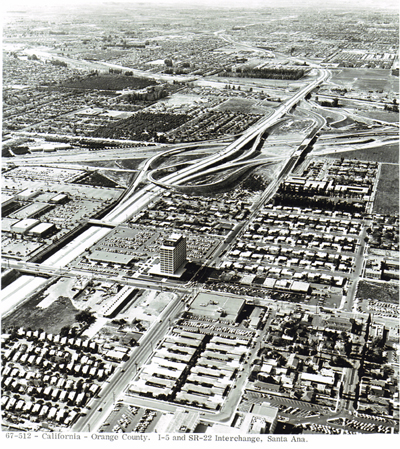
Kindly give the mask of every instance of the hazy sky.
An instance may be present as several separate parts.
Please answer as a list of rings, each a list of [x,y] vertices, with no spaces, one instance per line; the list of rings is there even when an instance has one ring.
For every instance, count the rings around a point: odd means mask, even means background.
[[[129,3],[133,5],[139,3],[153,5],[168,5],[216,7],[244,7],[242,8],[289,6],[290,4],[301,5],[312,5],[318,7],[325,6],[339,8],[342,6],[351,6],[363,8],[369,7],[399,9],[399,0],[116,0],[113,3]],[[112,3],[112,1],[96,0],[4,0],[1,2],[6,10],[15,10],[25,5],[43,7],[46,5],[54,5],[63,6],[89,3],[100,5],[104,3]]]

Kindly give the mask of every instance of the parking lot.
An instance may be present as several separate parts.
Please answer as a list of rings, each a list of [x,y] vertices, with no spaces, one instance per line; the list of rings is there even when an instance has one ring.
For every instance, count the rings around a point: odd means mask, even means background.
[[[157,411],[141,408],[120,403],[118,403],[99,430],[99,432],[128,433],[134,432],[137,433],[149,433],[153,432],[156,425],[163,413]]]

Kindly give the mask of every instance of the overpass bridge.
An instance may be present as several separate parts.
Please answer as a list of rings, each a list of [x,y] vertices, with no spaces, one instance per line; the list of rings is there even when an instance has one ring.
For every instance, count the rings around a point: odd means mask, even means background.
[[[189,165],[172,174],[168,175],[157,181],[155,179],[155,171],[150,172],[148,179],[158,186],[165,188],[177,188],[212,172],[210,170],[217,166],[221,168],[226,164],[243,161],[251,157],[255,152],[264,133],[272,126],[276,124],[313,90],[322,83],[329,77],[329,71],[320,68],[319,75],[316,79],[299,91],[292,97],[284,103],[279,106],[273,113],[263,118],[254,125],[249,128],[241,137],[216,154],[203,159],[198,162]],[[246,151],[247,146],[250,146],[250,150]]]

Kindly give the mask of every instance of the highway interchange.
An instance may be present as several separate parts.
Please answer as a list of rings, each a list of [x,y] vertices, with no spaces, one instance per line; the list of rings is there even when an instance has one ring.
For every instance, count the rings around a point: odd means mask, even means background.
[[[242,148],[257,139],[289,112],[314,89],[329,78],[329,71],[321,69],[315,79],[275,110],[250,128],[236,140],[215,154],[204,158],[192,164],[162,178],[162,183],[172,186],[177,186],[184,184],[207,171],[210,167],[222,164],[228,160],[243,159]],[[127,382],[135,373],[137,367],[149,357],[152,347],[164,334],[168,327],[169,320],[183,310],[185,304],[177,298],[167,310],[161,321],[147,332],[143,341],[134,351],[123,372],[118,369],[101,393],[100,398],[96,399],[88,413],[77,422],[75,430],[94,430],[99,424],[105,413],[112,405],[116,396],[120,393]],[[116,225],[121,223],[145,207],[159,195],[163,189],[159,185],[149,184],[137,191],[137,188],[148,172],[159,155],[153,155],[144,165],[139,175],[112,211],[105,216],[102,221]],[[63,268],[89,245],[94,243],[106,235],[111,230],[98,226],[94,226],[87,231],[74,239],[66,248],[62,248],[42,264],[29,265],[18,261],[13,267],[31,269],[34,273],[51,274],[60,273]],[[267,190],[262,197],[262,202],[271,195],[283,176],[290,172],[299,154],[294,150],[276,180]],[[37,277],[32,277],[32,281],[25,284],[26,296],[38,288]],[[11,308],[7,307],[7,302],[10,298],[4,297],[2,303],[3,312],[10,313],[18,304],[13,303]],[[172,153],[196,146],[192,144],[168,149],[165,153]],[[150,280],[145,283],[157,288],[161,284]],[[69,275],[78,274],[84,275],[88,273],[75,270],[73,274],[67,269]],[[47,279],[43,277],[42,285]],[[249,158],[249,164],[253,163]],[[100,409],[104,412],[96,411]]]
[[[329,80],[330,74],[328,70],[318,68],[316,77],[277,108],[246,131],[240,137],[230,144],[214,143],[219,149],[216,153],[186,165],[159,179],[154,177],[157,172],[156,164],[160,156],[165,157],[177,153],[190,151],[200,144],[124,149],[119,156],[116,149],[112,151],[118,159],[137,151],[141,156],[148,157],[135,180],[126,191],[116,206],[98,223],[110,224],[114,226],[121,224],[157,198],[165,188],[178,189],[188,185],[201,184],[201,179],[206,175],[236,166],[242,168],[274,162],[279,158],[252,159],[261,137],[265,133],[289,113],[317,87]],[[139,345],[132,349],[129,360],[122,368],[118,368],[99,395],[88,404],[87,414],[79,419],[72,430],[76,431],[96,431],[112,408],[117,398],[122,395],[127,384],[138,371],[138,367],[144,364],[166,332],[171,321],[185,309],[185,302],[178,296],[168,306],[159,318],[139,341]],[[106,235],[111,229],[99,226],[93,226],[87,232],[75,238],[68,248],[63,248],[41,264],[18,262],[9,262],[7,267],[3,261],[2,267],[14,268],[41,275],[88,275],[85,271],[76,269],[72,271],[64,267],[86,248]],[[241,235],[246,225],[262,206],[274,193],[281,182],[291,171],[310,141],[326,122],[320,114],[308,112],[314,116],[314,125],[304,141],[284,159],[280,172],[263,193],[258,203],[245,223],[236,231],[236,235]],[[240,398],[240,393],[248,374],[244,371],[239,378],[235,392],[230,395],[219,415],[203,414],[206,419],[216,422],[226,422],[231,418]],[[149,399],[124,397],[125,402],[144,406],[158,408],[167,411],[173,411],[177,408],[170,404],[159,404]],[[115,279],[116,281],[140,287],[164,288],[163,280]],[[20,159],[32,164],[58,162],[63,162],[59,155],[51,155]],[[352,412],[340,410],[342,405],[330,417],[315,418],[316,422],[324,422],[337,416],[350,417]],[[99,156],[88,154],[84,156],[71,153],[68,162],[89,161]],[[33,277],[31,282],[27,282],[23,287],[27,295],[38,288],[38,278]],[[175,291],[188,292],[191,286],[171,283]],[[7,306],[7,296],[2,300],[2,311],[8,313],[18,305]],[[221,246],[210,262],[215,261],[219,255],[229,247],[227,243]],[[345,390],[350,388],[350,374],[346,378]],[[138,189],[148,179],[152,182]],[[250,144],[250,150],[242,150]],[[297,423],[296,419],[290,418],[292,423]],[[44,276],[41,286],[47,281]],[[259,335],[256,344],[262,339]],[[298,419],[298,423],[306,421]],[[255,357],[251,356],[248,363]]]

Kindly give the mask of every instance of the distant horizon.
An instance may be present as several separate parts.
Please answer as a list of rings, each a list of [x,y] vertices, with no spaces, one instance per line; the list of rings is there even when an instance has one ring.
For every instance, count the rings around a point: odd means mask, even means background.
[[[82,0],[70,0],[66,3],[60,0],[5,0],[3,7],[6,12],[18,11],[18,9],[23,8],[32,9],[33,7],[56,6],[62,9],[77,6],[106,5],[129,4],[133,6],[150,6],[155,5],[163,7],[192,8],[190,7],[230,8],[254,9],[271,7],[274,8],[283,8],[292,6],[305,8],[316,7],[319,9],[345,9],[360,8],[361,10],[376,9],[380,10],[393,9],[399,10],[399,0],[327,0],[322,3],[321,0],[281,0],[278,5],[276,0]]]

